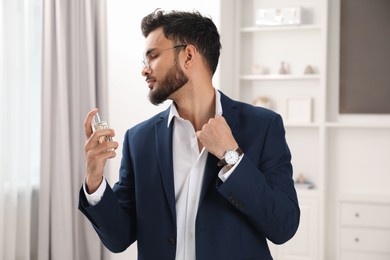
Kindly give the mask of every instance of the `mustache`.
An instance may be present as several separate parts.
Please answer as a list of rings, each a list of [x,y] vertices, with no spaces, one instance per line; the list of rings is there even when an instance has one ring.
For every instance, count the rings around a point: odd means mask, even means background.
[[[151,80],[155,81],[155,78],[150,76],[147,76],[145,80],[147,82]]]

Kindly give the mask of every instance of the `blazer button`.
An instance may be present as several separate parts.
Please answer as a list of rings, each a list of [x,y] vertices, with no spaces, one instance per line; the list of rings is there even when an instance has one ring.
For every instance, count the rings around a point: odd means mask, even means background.
[[[236,203],[237,199],[235,198],[235,194],[233,193],[229,193],[228,196],[229,201],[234,204]]]
[[[176,241],[175,238],[169,238],[168,241],[171,245],[175,245]]]

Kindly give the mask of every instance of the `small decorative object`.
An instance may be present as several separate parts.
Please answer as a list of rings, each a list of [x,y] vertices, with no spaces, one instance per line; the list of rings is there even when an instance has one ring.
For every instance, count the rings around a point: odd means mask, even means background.
[[[312,189],[314,188],[314,184],[311,182],[307,180],[306,179],[304,175],[303,174],[299,174],[297,178],[296,177],[295,186],[297,188],[308,189]]]
[[[313,66],[309,65],[307,65],[304,71],[304,74],[315,74],[315,70]]]
[[[252,74],[255,75],[260,75],[267,74],[269,73],[269,69],[267,67],[260,65],[258,65],[256,64],[252,66]]]
[[[253,105],[266,108],[269,109],[271,109],[271,102],[270,98],[269,98],[265,96],[261,96],[257,97],[253,102]]]
[[[293,123],[310,123],[312,120],[312,101],[311,97],[291,97],[287,98],[287,110],[286,117],[288,122]]]
[[[281,65],[279,69],[279,74],[288,74],[288,70],[287,66],[285,62],[281,62]]]
[[[301,24],[302,20],[302,8],[298,6],[296,7],[274,8],[262,8],[256,10],[256,17],[255,24],[258,26],[266,26],[289,25],[297,25]]]

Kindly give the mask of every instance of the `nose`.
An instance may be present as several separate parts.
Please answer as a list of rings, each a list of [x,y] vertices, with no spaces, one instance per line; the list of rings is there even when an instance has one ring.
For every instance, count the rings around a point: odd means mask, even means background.
[[[145,66],[144,66],[141,71],[142,76],[146,77],[147,76],[150,74],[150,68]]]

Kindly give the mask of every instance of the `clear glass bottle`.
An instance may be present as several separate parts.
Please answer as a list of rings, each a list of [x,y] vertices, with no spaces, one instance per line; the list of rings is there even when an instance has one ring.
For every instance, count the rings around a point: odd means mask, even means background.
[[[102,121],[100,116],[99,113],[96,113],[94,117],[93,124],[92,122],[92,127],[94,132],[97,130],[104,129],[108,129],[109,127],[107,122],[106,121]],[[101,136],[99,139],[99,143],[101,143],[105,141],[112,142],[113,140],[111,136]]]

